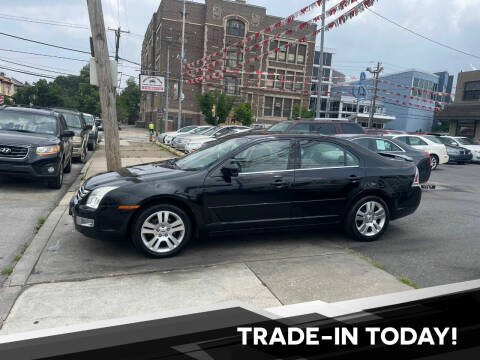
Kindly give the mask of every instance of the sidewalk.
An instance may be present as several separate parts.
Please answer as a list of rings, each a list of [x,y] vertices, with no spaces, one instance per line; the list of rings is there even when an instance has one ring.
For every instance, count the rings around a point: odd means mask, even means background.
[[[135,251],[131,243],[118,241],[100,241],[87,238],[75,231],[67,209],[69,200],[76,189],[71,189],[51,215],[8,280],[9,287],[0,289],[0,305],[10,307],[16,299],[0,331],[0,335],[127,316],[167,312],[172,310],[237,300],[261,308],[268,308],[308,301],[333,302],[402,291],[411,289],[391,275],[356,256],[342,246],[343,233],[313,231],[309,232],[277,233],[230,237],[201,239],[193,242],[178,256],[160,260],[149,259]],[[128,128],[121,132],[122,165],[126,166],[169,158],[173,155],[149,142],[145,130]],[[100,147],[85,168],[81,178],[87,178],[106,169],[104,148]]]

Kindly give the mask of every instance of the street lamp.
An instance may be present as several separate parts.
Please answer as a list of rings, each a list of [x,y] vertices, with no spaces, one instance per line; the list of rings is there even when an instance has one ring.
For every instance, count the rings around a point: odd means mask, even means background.
[[[166,90],[165,112],[164,114],[165,118],[164,120],[165,128],[164,132],[168,132],[168,128],[169,106],[169,89],[170,67],[170,52],[173,39],[171,35],[166,36],[167,48],[167,61],[166,82]],[[171,27],[170,30],[171,32]]]

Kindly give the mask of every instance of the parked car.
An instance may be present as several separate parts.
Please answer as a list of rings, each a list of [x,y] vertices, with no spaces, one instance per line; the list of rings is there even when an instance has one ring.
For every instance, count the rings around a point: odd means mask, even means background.
[[[374,128],[364,128],[365,133],[375,135],[395,135],[406,134],[406,132],[405,131],[397,130],[384,129]]]
[[[250,125],[250,128],[254,130],[262,130],[267,129],[272,125],[270,124],[258,123],[254,123]]]
[[[224,137],[239,133],[241,133],[252,130],[250,128],[242,127],[228,127],[228,131],[221,131],[217,132],[214,136],[197,138],[191,139],[189,143],[187,143],[185,147],[185,151],[187,154],[197,150],[211,145],[218,140]]]
[[[471,151],[472,153],[472,162],[480,162],[480,143],[477,142],[467,137],[447,136],[442,137],[453,141],[456,146],[462,147],[467,149]]]
[[[205,144],[216,140],[225,136],[240,132],[247,131],[251,130],[251,128],[243,126],[233,125],[228,125],[226,126],[218,126],[211,129],[204,133],[203,135],[190,137],[188,142],[185,145],[185,152],[189,153],[197,150],[204,146]]]
[[[193,125],[189,126],[187,126],[180,129],[176,131],[168,132],[163,133],[159,135],[159,140],[163,143],[170,144],[168,143],[165,141],[171,141],[172,138],[176,135],[181,133],[185,133],[194,129],[199,126]]]
[[[172,140],[171,142],[171,146],[178,150],[179,150],[183,151],[185,148],[185,144],[193,137],[204,134],[214,126],[200,126],[196,128],[191,131],[184,133],[177,134]]]
[[[426,136],[436,142],[444,144],[447,150],[447,154],[449,155],[449,163],[456,163],[462,165],[471,162],[473,156],[472,152],[464,147],[459,146],[454,140],[447,137],[428,135]]]
[[[339,137],[346,139],[380,154],[389,154],[403,156],[410,158],[416,165],[419,171],[419,183],[425,183],[429,180],[431,173],[430,154],[422,150],[418,150],[406,144],[396,140],[383,137],[374,136],[369,134],[364,135],[336,135]]]
[[[73,131],[74,135],[72,139],[73,143],[73,158],[79,160],[83,163],[87,162],[86,161],[88,150],[89,133],[92,128],[92,126],[86,124],[83,114],[75,110],[65,109],[59,108],[55,108],[51,110],[53,110],[63,115],[67,124],[68,129]]]
[[[64,117],[59,113],[46,109],[6,106],[0,106],[0,174],[46,180],[49,187],[57,189],[62,186],[64,173],[69,173],[71,169],[73,148],[71,139],[75,133],[68,129]]]
[[[92,126],[92,130],[90,130],[87,147],[88,147],[88,150],[95,150],[99,140],[99,130],[96,124],[94,115],[83,113],[83,116],[85,120],[86,124]]]
[[[382,237],[390,221],[412,214],[420,204],[421,198],[418,170],[413,162],[402,160],[392,161],[350,141],[312,134],[276,134],[246,132],[226,137],[214,145],[181,158],[130,167],[119,171],[103,173],[89,178],[71,200],[69,207],[76,229],[87,236],[95,238],[118,235],[131,238],[137,249],[150,256],[159,258],[174,255],[183,249],[192,237],[205,233],[217,234],[268,229],[289,229],[323,224],[342,223],[346,232],[359,241],[372,241]]]
[[[314,133],[327,135],[344,134],[363,134],[365,133],[362,127],[358,124],[353,122],[342,120],[335,121],[329,120],[314,120],[310,119],[304,120],[291,120],[278,123],[269,128],[267,131],[272,132],[291,132]]]
[[[99,131],[103,131],[104,130],[103,119],[102,119],[98,117],[96,117],[95,120],[96,125]]]
[[[413,147],[414,148],[428,152],[430,154],[432,170],[435,170],[440,164],[444,164],[449,161],[449,157],[447,153],[446,147],[442,144],[441,144],[426,137],[429,135],[395,135],[390,137],[396,140],[404,143]]]

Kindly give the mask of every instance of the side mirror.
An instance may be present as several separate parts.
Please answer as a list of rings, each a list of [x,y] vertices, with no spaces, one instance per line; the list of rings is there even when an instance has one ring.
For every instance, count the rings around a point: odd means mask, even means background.
[[[73,131],[69,130],[65,130],[63,133],[63,137],[73,137],[75,135]]]
[[[232,177],[238,177],[239,175],[239,166],[235,163],[232,161],[228,161],[221,169],[222,174],[227,182],[230,182]]]
[[[86,124],[85,129],[90,131],[91,130],[93,129],[92,125],[87,125]]]
[[[101,122],[99,121],[95,121],[95,124],[97,127],[100,126]]]

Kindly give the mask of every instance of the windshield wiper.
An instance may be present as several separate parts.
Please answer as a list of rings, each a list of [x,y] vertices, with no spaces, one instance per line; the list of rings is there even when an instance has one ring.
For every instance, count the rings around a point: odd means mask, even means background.
[[[33,131],[21,129],[0,129],[0,130],[7,131],[13,131],[27,133],[36,133]]]

